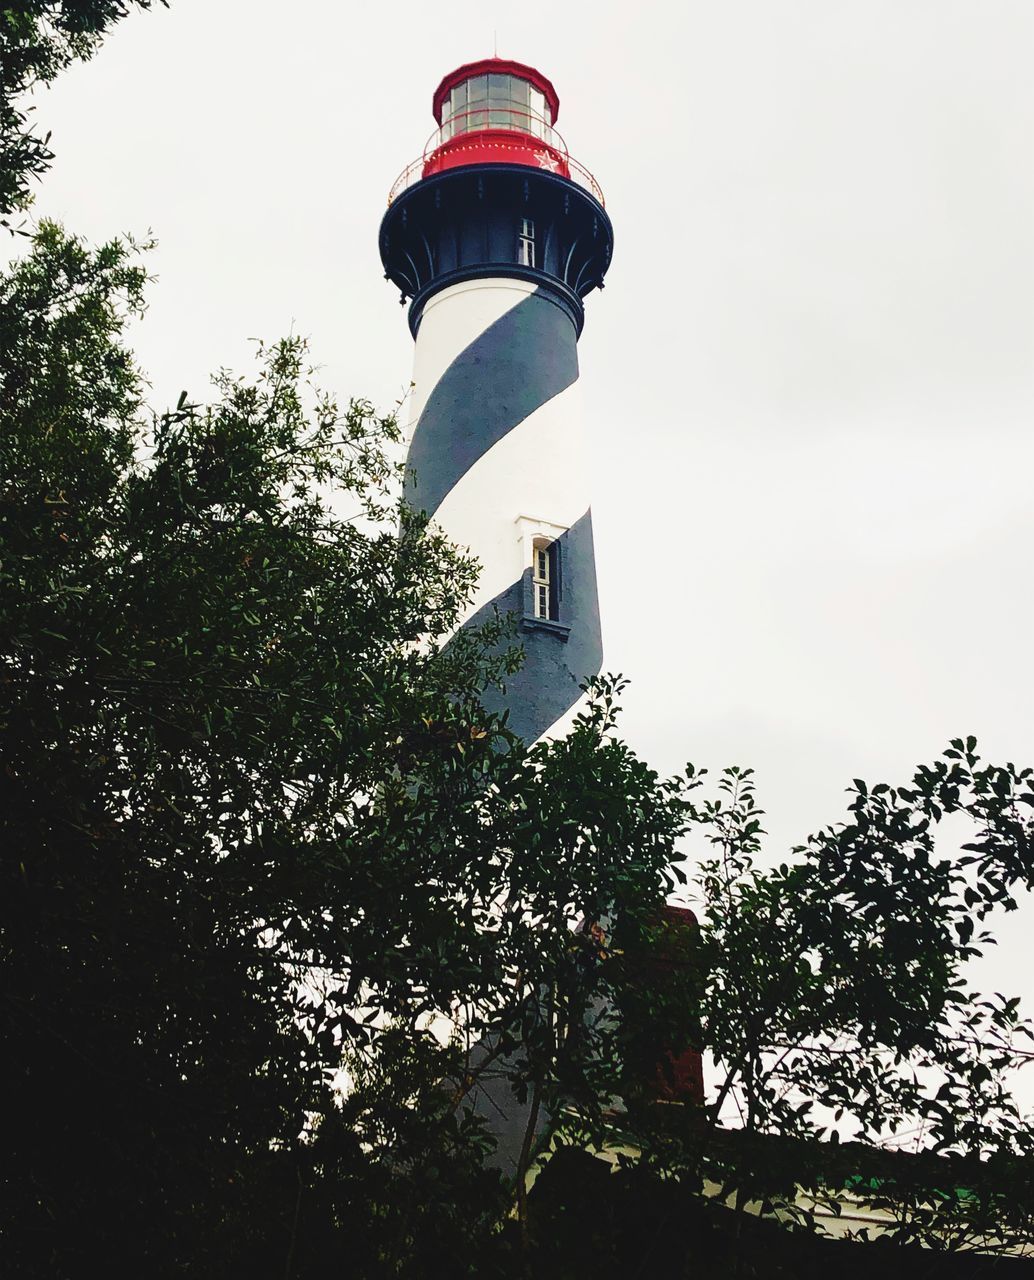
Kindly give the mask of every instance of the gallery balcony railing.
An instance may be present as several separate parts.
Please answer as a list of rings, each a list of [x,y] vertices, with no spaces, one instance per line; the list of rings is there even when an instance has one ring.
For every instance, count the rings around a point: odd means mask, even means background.
[[[405,167],[388,194],[388,206],[403,192],[425,178],[448,169],[474,164],[497,163],[521,164],[559,174],[585,188],[600,204],[606,206],[603,193],[591,172],[572,157],[561,135],[542,117],[510,104],[486,105],[451,115],[430,137],[421,156]]]

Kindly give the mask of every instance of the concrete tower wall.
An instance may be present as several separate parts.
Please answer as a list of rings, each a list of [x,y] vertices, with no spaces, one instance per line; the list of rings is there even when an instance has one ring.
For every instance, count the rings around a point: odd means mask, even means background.
[[[482,565],[481,577],[465,621],[476,623],[497,608],[519,618],[519,640],[527,655],[522,669],[509,680],[504,696],[486,699],[493,710],[507,710],[511,728],[528,743],[553,730],[580,700],[579,683],[601,670],[602,648],[592,537],[587,457],[578,384],[577,335],[570,307],[547,286],[505,277],[486,277],[450,285],[426,300],[417,328],[408,499],[415,508],[426,510],[454,542],[473,551]],[[556,599],[555,618],[535,617],[532,579],[535,544],[554,543],[552,562]]]

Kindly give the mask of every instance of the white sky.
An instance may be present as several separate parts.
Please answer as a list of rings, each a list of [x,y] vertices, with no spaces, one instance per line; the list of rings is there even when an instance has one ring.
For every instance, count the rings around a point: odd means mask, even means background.
[[[408,385],[412,342],[394,290],[381,278],[376,239],[388,187],[432,131],[430,93],[445,71],[493,51],[536,65],[558,86],[561,133],[602,184],[617,236],[606,292],[588,298],[581,377],[594,443],[594,515],[607,667],[631,677],[623,728],[628,741],[656,767],[754,765],[776,855],[843,812],[843,788],[853,776],[899,783],[956,735],[977,734],[988,758],[1034,764],[1032,555],[1034,451],[1034,9],[1029,0],[701,0],[665,4],[561,1],[534,11],[507,3],[347,5],[333,0],[172,0],[171,9],[127,18],[92,63],[68,71],[37,105],[58,157],[36,207],[95,241],[121,230],[158,235],[150,311],[135,339],[159,406],[186,390],[200,398],[216,365],[250,369],[249,338],[307,333],[329,388],[389,405]],[[1003,923],[1002,944],[982,980],[1034,1003],[1034,901]],[[1034,1067],[1021,1090],[1034,1103]]]

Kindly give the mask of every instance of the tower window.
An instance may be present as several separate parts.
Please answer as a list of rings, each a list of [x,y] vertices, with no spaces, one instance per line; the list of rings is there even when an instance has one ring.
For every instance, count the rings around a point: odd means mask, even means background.
[[[537,517],[521,515],[516,520],[520,553],[523,615],[521,628],[549,632],[559,643],[566,643],[571,629],[571,620],[567,615],[569,607],[565,600],[565,577],[568,569],[565,554],[567,527]]]
[[[517,260],[520,265],[534,268],[536,264],[535,259],[535,225],[533,219],[521,218],[517,244]]]
[[[557,622],[559,614],[559,543],[536,539],[533,551],[532,584],[534,616],[540,619]]]

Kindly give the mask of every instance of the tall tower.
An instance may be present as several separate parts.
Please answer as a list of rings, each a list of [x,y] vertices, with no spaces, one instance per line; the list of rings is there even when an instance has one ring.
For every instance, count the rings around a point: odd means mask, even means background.
[[[560,103],[551,81],[525,64],[494,57],[462,66],[442,79],[432,98],[436,129],[419,159],[405,169],[393,187],[379,233],[385,273],[407,302],[415,349],[408,496],[411,506],[428,512],[453,542],[475,553],[483,569],[467,619],[477,621],[497,608],[517,615],[526,659],[503,698],[511,729],[528,744],[549,731],[579,701],[579,683],[601,669],[602,651],[586,458],[578,382],[577,340],[584,322],[583,298],[602,283],[611,259],[613,232],[598,185],[572,157],[555,127]]]

